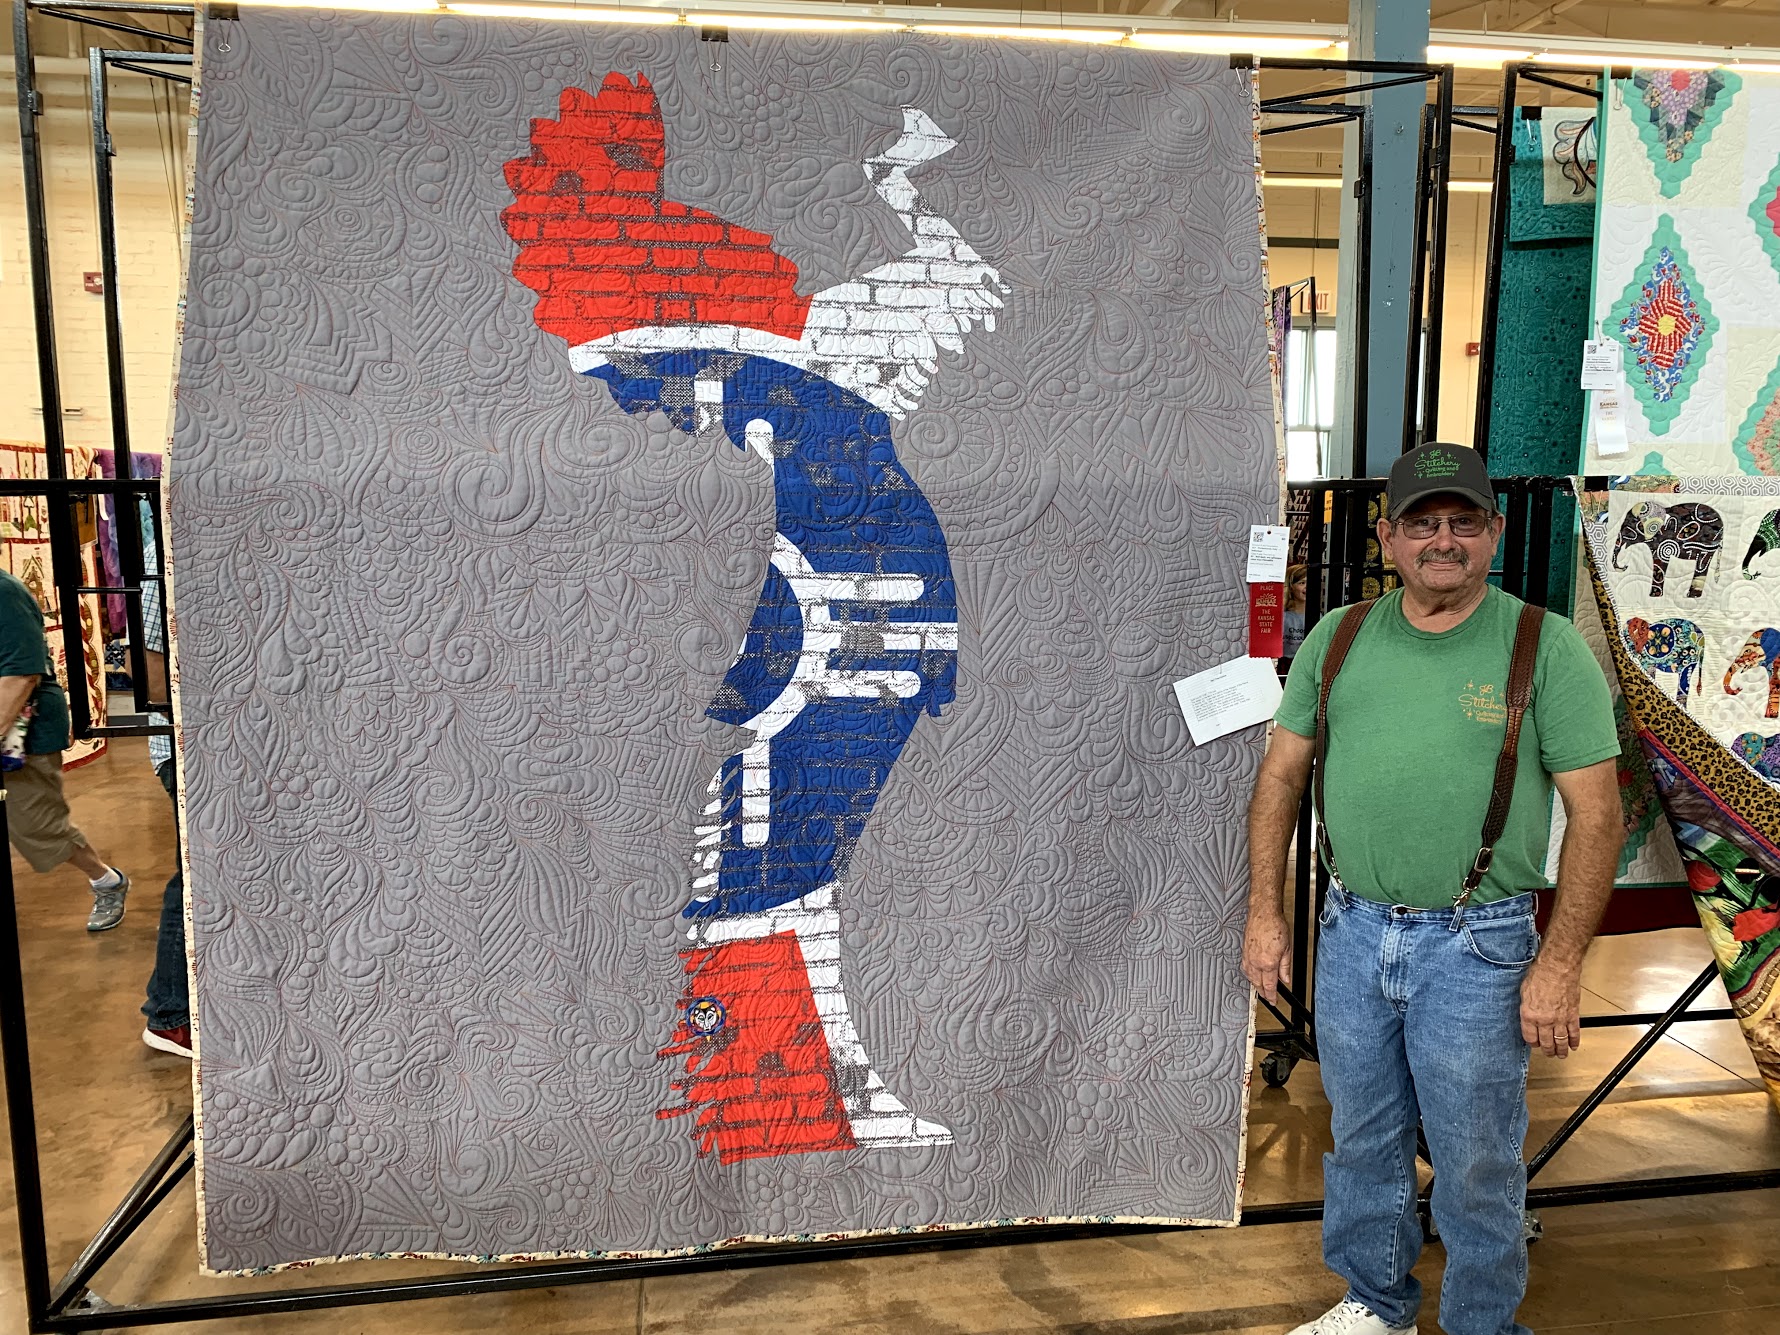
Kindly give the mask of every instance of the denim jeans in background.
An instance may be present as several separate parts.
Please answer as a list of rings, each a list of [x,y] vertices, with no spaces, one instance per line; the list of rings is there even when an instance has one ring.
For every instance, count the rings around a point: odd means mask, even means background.
[[[1522,1216],[1527,1182],[1522,1150],[1527,1124],[1526,1085],[1530,1049],[1520,1035],[1520,985],[1538,947],[1532,894],[1465,909],[1415,910],[1368,901],[1332,884],[1320,921],[1314,1003],[1321,1078],[1331,1104],[1334,1151],[1325,1156],[1324,1254],[1327,1265],[1349,1283],[1349,1294],[1395,1327],[1415,1321],[1423,1292],[1411,1272],[1423,1242],[1415,1207],[1418,1119],[1429,1145],[1435,1173],[1431,1208],[1447,1257],[1439,1319],[1447,1335],[1532,1335],[1514,1319],[1526,1287],[1527,1257]]]
[[[142,1009],[150,1029],[168,1030],[189,1024],[189,1000],[186,957],[182,870],[178,866],[165,887],[157,941],[155,966],[147,987],[146,1002]],[[174,763],[169,760],[157,767],[156,772],[171,799],[174,795]]]

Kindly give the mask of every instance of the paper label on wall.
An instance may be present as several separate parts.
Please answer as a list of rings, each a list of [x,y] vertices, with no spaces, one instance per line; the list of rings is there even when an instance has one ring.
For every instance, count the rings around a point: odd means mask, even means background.
[[[1610,392],[1619,389],[1622,384],[1622,346],[1612,338],[1584,340],[1580,382],[1582,390]]]
[[[1271,719],[1285,696],[1271,658],[1233,658],[1228,662],[1174,682],[1174,694],[1197,747],[1236,731]]]
[[[1249,583],[1284,583],[1286,578],[1290,538],[1290,528],[1283,526],[1253,525],[1250,531],[1249,552],[1246,578]]]

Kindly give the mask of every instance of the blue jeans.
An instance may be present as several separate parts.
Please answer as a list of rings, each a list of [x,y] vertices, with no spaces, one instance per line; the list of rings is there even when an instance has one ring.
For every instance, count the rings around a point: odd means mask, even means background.
[[[1420,1120],[1435,1168],[1431,1209],[1447,1254],[1439,1317],[1447,1335],[1532,1335],[1514,1319],[1526,1287],[1527,1261],[1522,1218],[1526,1187],[1522,1148],[1527,1125],[1526,1086],[1529,1050],[1519,1031],[1520,984],[1538,948],[1532,894],[1465,909],[1411,910],[1362,899],[1333,884],[1319,922],[1315,1002],[1316,1032],[1322,1078],[1332,1109],[1334,1151],[1325,1156],[1324,1255],[1329,1267],[1349,1282],[1349,1294],[1395,1327],[1412,1324],[1420,1307],[1422,1288],[1411,1272],[1423,1244],[1416,1212],[1416,1130]]]
[[[165,887],[157,940],[155,966],[147,986],[146,1000],[142,1010],[149,1028],[161,1030],[173,1029],[189,1024],[189,1010],[182,870],[177,868]],[[174,793],[174,764],[170,761],[156,770],[171,799]]]

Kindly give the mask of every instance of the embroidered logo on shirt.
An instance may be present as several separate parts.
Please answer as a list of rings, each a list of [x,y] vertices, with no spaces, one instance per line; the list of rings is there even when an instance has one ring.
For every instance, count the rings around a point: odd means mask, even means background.
[[[1459,695],[1459,702],[1467,718],[1477,723],[1506,726],[1506,707],[1494,684],[1486,683],[1481,686],[1468,682],[1466,690]]]

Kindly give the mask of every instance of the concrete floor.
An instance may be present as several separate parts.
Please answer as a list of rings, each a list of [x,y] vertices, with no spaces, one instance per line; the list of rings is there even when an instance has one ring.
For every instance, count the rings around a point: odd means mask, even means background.
[[[845,1332],[1172,1335],[1203,1332],[1279,1335],[1341,1296],[1319,1259],[1317,1225],[1288,1225],[1026,1246],[873,1261],[807,1265],[159,1328],[179,1332],[540,1332],[748,1335]],[[123,739],[107,756],[68,776],[76,818],[96,845],[136,879],[130,912],[118,931],[92,938],[81,929],[90,896],[77,872],[36,876],[14,858],[53,1268],[59,1275],[191,1106],[188,1064],[140,1045],[142,989],[152,962],[160,889],[172,867],[171,816],[140,739]],[[1539,1331],[1607,1335],[1772,1335],[1780,1330],[1780,1271],[1767,1247],[1780,1228],[1780,1192],[1548,1210],[1522,1319]],[[1542,1183],[1780,1166],[1780,1129],[1733,1022],[1687,1024],[1660,1045],[1541,1178]],[[188,1179],[102,1273],[95,1289],[115,1303],[444,1273],[446,1266],[361,1262],[251,1281],[203,1280],[196,1272],[193,1192]],[[1328,1119],[1314,1066],[1301,1066],[1284,1090],[1254,1086],[1247,1203],[1316,1198]],[[1688,930],[1600,941],[1590,957],[1585,1005],[1593,1012],[1661,1010],[1709,958],[1701,934]],[[1588,1031],[1583,1051],[1564,1065],[1534,1056],[1531,1140],[1540,1142],[1637,1037],[1634,1029]],[[0,1335],[24,1331],[11,1179],[0,1194]],[[1434,1246],[1417,1269],[1431,1294],[1423,1331],[1431,1331],[1441,1252]],[[1716,986],[1698,1005],[1726,1005]]]

